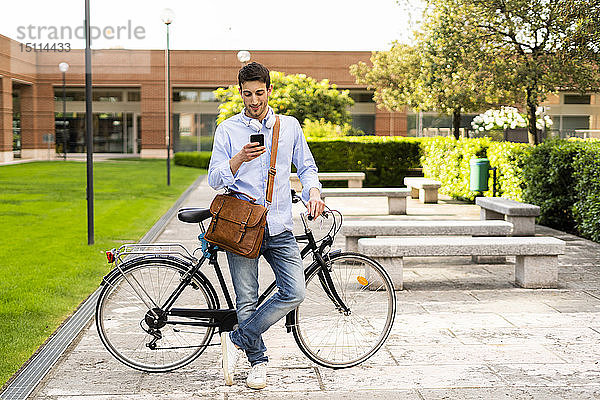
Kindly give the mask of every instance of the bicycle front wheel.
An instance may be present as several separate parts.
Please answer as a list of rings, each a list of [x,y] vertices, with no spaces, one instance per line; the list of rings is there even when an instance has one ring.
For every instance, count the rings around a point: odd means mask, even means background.
[[[308,358],[320,365],[331,368],[345,368],[354,366],[368,359],[381,347],[389,335],[394,321],[396,306],[396,298],[391,279],[381,265],[371,258],[355,253],[340,253],[330,257],[328,264],[333,287],[349,310],[343,311],[332,299],[330,290],[319,267],[307,277],[305,299],[295,311],[295,324],[293,328],[294,337],[299,347]]]
[[[153,318],[178,286],[181,279],[191,266],[179,260],[166,257],[160,257],[135,259],[122,265],[122,273],[113,274],[105,283],[98,299],[96,310],[96,324],[101,340],[110,353],[123,363],[135,369],[150,372],[166,372],[184,366],[198,357],[206,348],[214,332],[214,328],[194,325],[196,321],[192,318],[161,315],[157,318]],[[203,309],[216,308],[210,290],[199,276],[195,276],[178,297],[172,308]]]

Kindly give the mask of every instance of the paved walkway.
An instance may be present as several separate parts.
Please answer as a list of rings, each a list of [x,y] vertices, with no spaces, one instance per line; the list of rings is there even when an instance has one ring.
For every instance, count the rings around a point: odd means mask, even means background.
[[[210,347],[200,358],[185,368],[167,374],[147,374],[125,367],[109,355],[100,342],[94,324],[87,328],[31,397],[37,399],[288,399],[578,399],[600,398],[600,245],[544,227],[538,227],[538,234],[552,235],[567,241],[567,254],[560,257],[559,289],[532,290],[514,287],[514,265],[471,265],[469,257],[408,259],[405,268],[405,290],[398,292],[398,312],[391,335],[385,346],[370,360],[357,367],[337,371],[315,366],[299,353],[291,334],[286,333],[281,321],[264,336],[271,359],[267,389],[254,391],[244,386],[248,365],[239,368],[234,387],[224,386],[219,364],[219,346]],[[479,219],[478,206],[442,199],[438,205],[424,205],[408,199],[408,216],[388,216],[386,199],[328,199],[328,203],[344,212],[347,219]],[[197,227],[173,219],[157,241],[179,241],[194,250]],[[215,192],[204,184],[186,200],[186,206],[208,206]],[[261,263],[262,282],[271,279],[270,268]],[[335,243],[343,247],[343,237]]]

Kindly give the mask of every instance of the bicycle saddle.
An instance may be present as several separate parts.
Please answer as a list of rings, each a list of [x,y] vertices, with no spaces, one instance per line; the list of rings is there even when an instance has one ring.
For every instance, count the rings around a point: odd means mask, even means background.
[[[183,208],[178,211],[178,219],[183,222],[190,223],[198,223],[203,221],[213,216],[212,215],[209,209],[201,208]]]

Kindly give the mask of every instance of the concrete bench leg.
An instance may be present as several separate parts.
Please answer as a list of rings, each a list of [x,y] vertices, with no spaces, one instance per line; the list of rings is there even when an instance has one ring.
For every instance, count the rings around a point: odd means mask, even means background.
[[[394,290],[403,290],[403,257],[373,257],[376,261],[380,263],[388,273],[393,283]],[[371,274],[368,266],[365,272],[365,277],[371,284],[370,288],[372,288],[372,290],[376,290],[382,283],[377,280],[378,275]]]
[[[405,215],[406,213],[407,202],[405,197],[388,197],[388,202],[389,214],[394,215]]]
[[[419,190],[418,188],[410,187],[411,191],[411,198],[414,199],[419,199]]]
[[[348,180],[348,188],[362,188],[362,180],[358,179],[354,179],[356,180]]]
[[[515,278],[517,285],[526,288],[556,288],[558,285],[558,256],[517,256],[515,267]]]
[[[535,236],[535,217],[517,216],[506,216],[506,221],[513,224],[513,231],[512,236]]]
[[[354,236],[346,236],[345,239],[345,251],[350,252],[358,252],[358,239],[361,238],[373,238],[377,236],[362,236],[358,237]]]
[[[438,190],[436,189],[419,189],[419,199],[421,203],[437,203],[438,201]]]
[[[487,209],[481,208],[480,213],[480,219],[483,220],[504,220],[504,214],[499,213]]]

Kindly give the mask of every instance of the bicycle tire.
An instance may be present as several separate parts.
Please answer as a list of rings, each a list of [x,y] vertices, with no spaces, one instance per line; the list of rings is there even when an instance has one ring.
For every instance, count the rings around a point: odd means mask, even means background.
[[[318,275],[320,268],[316,268],[310,272],[306,279],[306,297],[294,312],[294,324],[292,329],[296,343],[304,354],[314,362],[322,366],[336,369],[352,367],[365,361],[379,350],[389,335],[394,321],[396,309],[396,297],[390,277],[380,264],[367,256],[356,253],[340,253],[331,256],[327,261],[336,290],[350,310],[348,315],[338,309],[325,291]]]
[[[208,345],[214,333],[215,327],[207,327],[166,324],[158,329],[162,337],[158,340],[156,349],[151,349],[148,345],[155,336],[148,333],[145,318],[149,309],[132,287],[139,285],[136,292],[145,293],[139,288],[142,287],[155,304],[159,305],[168,298],[180,282],[180,278],[191,268],[190,264],[170,256],[160,257],[153,256],[136,258],[121,265],[122,273],[115,271],[106,278],[96,305],[96,324],[100,339],[110,353],[121,362],[135,369],[148,372],[167,372],[187,365],[201,355]],[[215,300],[214,288],[202,274],[197,274],[192,279],[192,284],[188,285],[177,299],[172,308],[218,308],[218,299]],[[178,321],[189,322],[193,319],[176,317]]]

